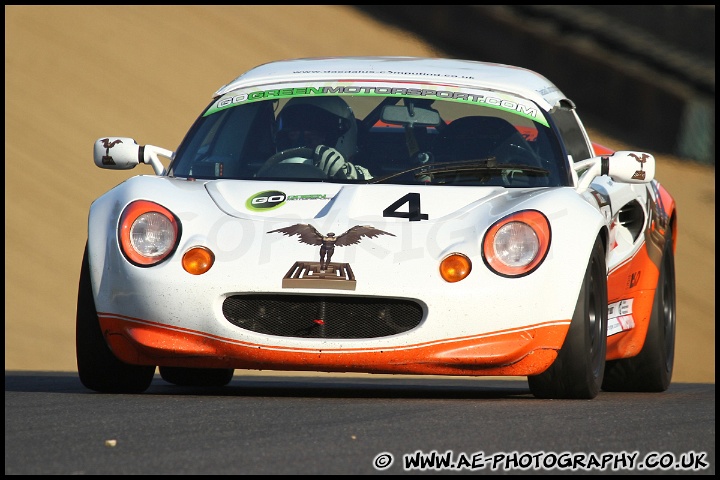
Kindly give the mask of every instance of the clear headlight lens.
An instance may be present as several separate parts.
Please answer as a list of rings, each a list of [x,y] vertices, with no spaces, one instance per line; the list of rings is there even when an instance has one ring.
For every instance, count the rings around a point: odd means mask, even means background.
[[[140,266],[151,266],[159,263],[170,255],[177,246],[179,239],[179,226],[176,217],[168,210],[156,203],[147,201],[135,201],[128,205],[121,215],[119,229],[119,240],[122,251],[131,262]]]
[[[514,213],[500,220],[490,227],[483,240],[483,258],[486,264],[491,270],[500,275],[510,277],[527,275],[539,267],[549,251],[551,236],[549,220],[540,212],[533,210],[527,210]]]
[[[173,247],[175,238],[175,232],[171,222],[168,218],[157,212],[149,212],[139,216],[133,223],[130,229],[130,240],[132,246],[140,255],[151,258],[163,256],[166,253]]]
[[[495,254],[499,261],[511,267],[521,267],[530,263],[536,256],[539,249],[539,241],[537,235],[529,225],[521,222],[510,222],[499,228],[493,240],[493,249]]]

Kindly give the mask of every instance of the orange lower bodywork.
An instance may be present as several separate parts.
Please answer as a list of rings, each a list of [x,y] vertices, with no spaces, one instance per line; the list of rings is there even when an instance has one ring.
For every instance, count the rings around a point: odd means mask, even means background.
[[[475,376],[523,376],[541,373],[552,364],[563,342],[570,324],[569,320],[537,325],[532,328],[386,348],[361,349],[355,348],[326,350],[307,348],[273,347],[225,338],[183,328],[173,327],[143,320],[116,315],[99,313],[100,323],[109,346],[119,359],[128,364],[218,368],[304,371],[416,374]]]
[[[631,260],[613,270],[608,277],[609,304],[624,299],[633,299],[633,318],[635,325],[632,329],[608,337],[606,360],[613,360],[635,356],[640,352],[644,344],[651,317],[655,293],[659,275],[659,269],[648,253],[648,248],[654,248],[646,244],[646,248],[641,248]]]

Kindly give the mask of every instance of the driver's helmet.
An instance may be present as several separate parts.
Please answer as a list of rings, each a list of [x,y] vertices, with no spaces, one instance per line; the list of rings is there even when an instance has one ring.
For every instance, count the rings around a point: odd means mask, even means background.
[[[357,152],[357,123],[351,108],[341,97],[325,96],[317,97],[301,97],[290,99],[278,115],[276,122],[276,149],[281,151],[297,147],[308,147],[313,148],[320,144],[335,148],[348,160]]]

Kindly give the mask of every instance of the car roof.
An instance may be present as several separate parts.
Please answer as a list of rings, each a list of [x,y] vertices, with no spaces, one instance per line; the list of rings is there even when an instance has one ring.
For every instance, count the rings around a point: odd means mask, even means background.
[[[217,90],[216,97],[240,88],[275,83],[306,81],[357,80],[375,80],[420,82],[454,86],[473,87],[514,93],[534,101],[543,109],[549,110],[561,100],[566,99],[558,87],[540,74],[524,68],[503,64],[446,58],[434,58],[391,56],[366,56],[362,57],[323,57],[280,60],[260,65],[244,73],[231,82]]]

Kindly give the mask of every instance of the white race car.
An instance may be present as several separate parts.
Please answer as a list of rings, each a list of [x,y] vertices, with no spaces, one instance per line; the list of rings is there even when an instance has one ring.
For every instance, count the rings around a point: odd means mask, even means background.
[[[591,142],[570,100],[545,77],[523,68],[464,60],[402,57],[341,57],[282,60],[256,67],[219,89],[175,151],[108,135],[94,142],[94,162],[103,169],[129,169],[147,163],[155,174],[134,176],[95,200],[89,211],[88,236],[79,285],[76,342],[79,377],[86,388],[101,392],[143,392],[151,385],[157,367],[163,380],[177,385],[221,386],[229,383],[236,369],[465,376],[526,376],[535,397],[592,399],[601,391],[666,391],[671,381],[674,354],[675,322],[674,252],[677,233],[675,200],[654,178],[655,160],[648,152],[612,151]]]

